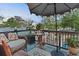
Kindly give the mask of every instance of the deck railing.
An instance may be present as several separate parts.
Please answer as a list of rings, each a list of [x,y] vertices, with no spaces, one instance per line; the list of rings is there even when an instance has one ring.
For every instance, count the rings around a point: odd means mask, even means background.
[[[48,34],[45,34],[46,39],[45,42],[51,45],[59,47],[64,49],[68,49],[67,40],[69,38],[73,37],[77,39],[78,42],[79,40],[79,32],[72,32],[60,31],[49,31],[47,32],[48,31],[44,32]],[[57,36],[56,34],[57,32]]]
[[[66,45],[67,47],[67,38],[73,37],[77,38],[78,42],[79,40],[79,32],[73,32],[61,31],[57,31],[45,30],[41,30],[42,33],[44,38],[44,42],[47,44],[58,47],[65,49],[67,49]],[[27,32],[26,33],[29,31],[29,29],[25,30],[17,30],[4,32],[0,32],[0,33],[4,33],[15,32],[19,35],[19,33],[25,32],[23,33]],[[30,30],[33,34],[37,34],[35,33],[39,31],[35,29],[31,29],[33,30]],[[57,36],[56,34],[57,32]],[[27,35],[28,35],[29,34],[27,34]],[[26,35],[26,34],[25,34],[25,35]]]

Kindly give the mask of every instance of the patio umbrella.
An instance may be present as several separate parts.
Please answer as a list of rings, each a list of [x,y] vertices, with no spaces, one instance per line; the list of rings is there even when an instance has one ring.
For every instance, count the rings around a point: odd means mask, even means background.
[[[54,15],[55,19],[55,22],[56,26],[55,24],[56,30],[57,32],[57,14],[63,14],[64,12],[71,11],[71,9],[78,8],[79,6],[79,4],[77,3],[28,3],[29,8],[31,13],[35,13],[36,15],[49,16]],[[59,47],[57,47],[57,53],[54,55],[61,55],[61,52],[58,52],[59,48],[61,44],[60,39],[59,42]],[[56,35],[57,37],[57,33],[56,31]],[[53,55],[53,54],[52,53],[52,55]]]

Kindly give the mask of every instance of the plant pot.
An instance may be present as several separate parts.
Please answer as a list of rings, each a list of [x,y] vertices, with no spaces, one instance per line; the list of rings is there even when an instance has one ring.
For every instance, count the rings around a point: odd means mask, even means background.
[[[69,47],[69,54],[72,55],[77,55],[77,48],[71,47]]]

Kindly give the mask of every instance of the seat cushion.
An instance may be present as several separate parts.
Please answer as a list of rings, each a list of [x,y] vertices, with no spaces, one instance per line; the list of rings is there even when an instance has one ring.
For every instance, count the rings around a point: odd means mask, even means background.
[[[9,45],[12,50],[12,52],[14,52],[24,47],[26,42],[24,39],[20,39],[16,40],[8,42]]]

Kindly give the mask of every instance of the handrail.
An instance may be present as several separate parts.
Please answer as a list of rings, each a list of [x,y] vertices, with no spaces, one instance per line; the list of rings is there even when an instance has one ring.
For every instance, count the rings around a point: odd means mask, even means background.
[[[66,33],[75,34],[79,34],[79,32],[75,32],[65,31],[61,31],[49,30],[40,30],[40,31],[45,32],[53,32],[62,33]],[[10,31],[6,31],[0,32],[1,33],[5,33],[14,32],[18,32],[29,31],[38,31],[37,29],[32,29],[20,30],[14,29],[16,30]]]

